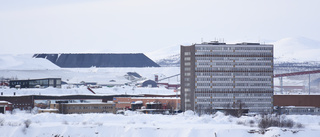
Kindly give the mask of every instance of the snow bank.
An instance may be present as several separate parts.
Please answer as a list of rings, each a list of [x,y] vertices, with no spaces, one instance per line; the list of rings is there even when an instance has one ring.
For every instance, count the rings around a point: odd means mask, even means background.
[[[102,137],[106,136],[115,137],[150,137],[148,136],[161,137],[165,136],[174,137],[214,136],[221,137],[239,136],[248,137],[264,136],[267,137],[273,136],[290,137],[299,137],[301,136],[316,137],[320,134],[319,116],[301,116],[295,115],[287,117],[304,124],[306,128],[300,129],[294,129],[278,128],[272,127],[263,135],[256,133],[247,133],[251,130],[259,130],[256,126],[250,126],[236,123],[239,121],[248,121],[253,119],[256,120],[256,117],[246,117],[237,118],[223,115],[221,112],[213,115],[196,116],[193,112],[188,111],[183,114],[175,115],[153,115],[141,114],[126,110],[125,115],[103,114],[72,114],[68,115],[44,113],[40,114],[31,114],[23,112],[17,112],[13,115],[9,114],[0,114],[0,121],[3,120],[0,127],[1,136],[11,137],[14,136],[38,136],[51,137],[55,135],[66,136],[95,136]],[[29,128],[25,128],[24,121],[29,119],[31,123]]]

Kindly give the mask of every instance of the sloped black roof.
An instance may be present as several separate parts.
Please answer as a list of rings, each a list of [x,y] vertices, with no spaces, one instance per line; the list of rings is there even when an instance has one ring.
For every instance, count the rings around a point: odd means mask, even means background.
[[[128,75],[131,75],[138,78],[141,78],[141,75],[137,74],[139,73],[133,72],[127,72]]]
[[[33,57],[38,58],[44,58],[49,60],[53,63],[62,68],[79,68],[100,67],[160,67],[158,64],[153,61],[143,54],[142,53],[130,54],[117,54],[95,53],[84,53],[74,54],[68,53],[64,53],[62,54],[34,54]]]

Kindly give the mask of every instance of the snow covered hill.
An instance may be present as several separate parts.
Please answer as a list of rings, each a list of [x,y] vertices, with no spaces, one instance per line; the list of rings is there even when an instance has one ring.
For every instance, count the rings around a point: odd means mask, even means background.
[[[47,60],[42,58],[32,58],[32,54],[20,54],[16,55],[10,54],[0,54],[0,70],[32,70],[51,69],[59,69],[59,67]]]
[[[285,38],[274,42],[270,42],[270,44],[274,44],[274,50],[275,64],[284,63],[294,63],[313,62],[320,65],[320,58],[318,55],[320,52],[320,42],[318,41],[303,37],[295,37],[293,38]],[[45,59],[34,58],[30,58],[33,56],[30,54],[16,55],[2,54],[0,57],[0,69],[20,69],[18,70],[25,69],[55,69],[59,67],[50,62],[43,60]],[[180,64],[180,45],[173,45],[158,49],[152,52],[144,53],[151,59],[162,66],[174,66],[178,67]],[[189,44],[183,44],[186,45],[191,45]]]
[[[130,82],[123,76],[130,72],[136,72],[141,75],[145,79],[154,79],[155,75],[158,75],[160,79],[181,73],[180,72],[180,44],[159,49],[153,52],[146,53],[147,56],[161,65],[166,67],[154,68],[94,68],[96,67],[88,68],[84,68],[62,69],[45,59],[39,58],[32,58],[32,55],[24,54],[18,55],[0,54],[0,77],[7,78],[29,79],[55,77],[62,78],[63,81],[70,83],[78,83],[82,81],[89,82],[97,82],[100,84],[108,84],[109,81],[115,80],[119,83],[125,83]],[[320,52],[320,42],[310,39],[302,37],[298,37],[296,38],[287,38],[271,43],[274,44],[275,67],[275,74],[300,71],[320,69],[320,58],[317,53]],[[180,83],[179,77],[175,77],[161,82],[176,83]],[[183,44],[187,46],[191,44]]]
[[[165,58],[161,59],[155,61],[156,63],[163,67],[179,67],[180,65],[180,54],[175,54],[177,55],[172,55]]]
[[[320,42],[315,40],[310,39],[303,37],[298,37],[294,38],[285,38],[280,40],[273,43],[274,45],[274,55],[276,59],[275,61],[278,62],[301,62],[316,61],[320,61],[319,53],[320,51]]]

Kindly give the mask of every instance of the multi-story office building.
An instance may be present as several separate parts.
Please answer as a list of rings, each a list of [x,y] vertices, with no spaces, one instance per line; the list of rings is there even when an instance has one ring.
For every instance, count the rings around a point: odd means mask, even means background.
[[[201,113],[211,113],[216,110],[231,109],[246,109],[250,112],[262,113],[263,112],[271,112],[273,107],[273,45],[269,45],[256,43],[246,43],[230,44],[215,42],[196,44],[189,46],[181,46],[181,104],[182,110],[192,110]]]

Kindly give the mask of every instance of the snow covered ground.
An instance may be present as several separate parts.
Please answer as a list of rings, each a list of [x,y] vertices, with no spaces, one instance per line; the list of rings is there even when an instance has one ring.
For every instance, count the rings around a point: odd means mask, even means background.
[[[300,137],[304,136],[311,137],[319,137],[320,133],[320,116],[314,116],[306,115],[300,116],[296,115],[286,116],[287,119],[292,119],[294,122],[303,124],[304,128],[299,128],[295,127],[291,128],[286,128],[270,127],[268,131],[264,134],[256,133],[249,133],[249,131],[259,131],[257,125],[260,119],[260,116],[250,117],[245,116],[238,118],[227,116],[219,112],[214,115],[209,115],[199,116],[195,115],[190,111],[184,112],[186,113],[175,115],[158,115],[138,114],[131,112],[127,112],[126,115],[104,114],[69,114],[69,115],[45,113],[39,114],[35,114],[20,112],[13,114],[0,114],[0,132],[2,137],[18,137],[22,136],[31,137],[51,137],[55,136],[74,137],[153,137],[194,137],[198,136],[207,137],[256,137],[260,136],[267,137]],[[29,119],[29,126],[27,129],[24,122]]]
[[[176,95],[176,91],[175,93],[173,89],[167,89],[163,87],[155,88],[150,88],[138,87],[140,88],[128,86],[114,87],[107,87],[97,88],[91,89],[97,94],[94,94],[90,91],[88,90],[86,86],[82,86],[78,88],[72,88],[68,89],[64,87],[60,89],[58,88],[52,88],[52,87],[41,89],[33,88],[25,89],[5,88],[0,88],[0,92],[2,92],[4,97],[5,96],[13,96],[15,92],[15,96],[30,95],[53,95],[57,96],[70,95],[122,95],[134,95],[151,94],[172,95]]]
[[[26,54],[24,55],[0,55],[0,77],[5,78],[29,79],[50,78],[60,78],[64,81],[68,83],[80,83],[81,81],[88,82],[96,82],[99,84],[109,84],[109,80],[114,80],[121,85],[130,81],[124,77],[129,72],[135,72],[142,76],[144,80],[145,79],[149,79],[154,80],[156,75],[158,75],[160,79],[181,73],[179,67],[165,67],[147,68],[149,67],[141,68],[94,68],[96,67],[88,68],[60,68],[46,59],[38,58],[32,58],[32,55]],[[180,77],[174,77],[160,82],[165,82],[175,84],[180,83]]]

